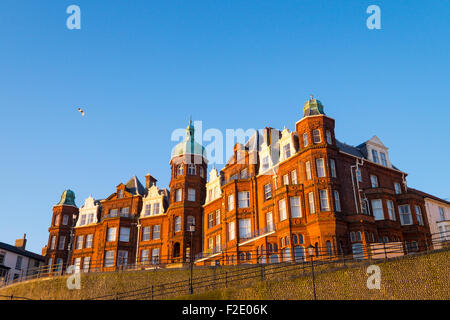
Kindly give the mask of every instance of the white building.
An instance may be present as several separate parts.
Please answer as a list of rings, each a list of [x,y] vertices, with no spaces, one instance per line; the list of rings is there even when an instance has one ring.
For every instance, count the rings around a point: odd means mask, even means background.
[[[25,251],[26,237],[24,234],[24,238],[16,240],[15,246],[0,242],[0,285],[10,284],[16,280],[19,279],[36,274],[38,272],[38,268],[44,265],[44,257],[29,251]]]
[[[432,237],[433,242],[436,249],[443,247],[439,242],[450,242],[450,202],[431,195],[415,189],[409,188],[411,190],[420,195],[424,197],[426,212]]]

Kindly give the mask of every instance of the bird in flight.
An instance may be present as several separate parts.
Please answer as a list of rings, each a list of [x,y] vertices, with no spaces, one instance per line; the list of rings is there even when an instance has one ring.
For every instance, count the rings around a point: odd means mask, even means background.
[[[81,114],[83,117],[85,114],[85,112],[80,108],[78,108],[78,110]]]

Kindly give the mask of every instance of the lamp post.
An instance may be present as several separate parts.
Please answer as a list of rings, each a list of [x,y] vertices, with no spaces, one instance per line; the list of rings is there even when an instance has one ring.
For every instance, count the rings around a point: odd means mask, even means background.
[[[311,263],[312,275],[313,290],[314,300],[317,300],[315,286],[315,277],[314,272],[313,259],[315,248],[311,245],[309,245],[307,249],[308,250],[308,254],[310,258]]]
[[[196,225],[192,224],[189,226],[190,236],[190,277],[189,290],[190,294],[193,294],[193,234],[195,230],[195,226]]]

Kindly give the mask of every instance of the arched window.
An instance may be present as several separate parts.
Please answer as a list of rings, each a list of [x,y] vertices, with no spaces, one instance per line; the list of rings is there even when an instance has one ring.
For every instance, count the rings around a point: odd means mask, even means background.
[[[364,231],[365,241],[367,242],[371,241],[369,239],[369,233],[366,231]]]
[[[177,176],[182,175],[183,175],[183,165],[181,164],[177,166]]]
[[[295,246],[294,249],[294,254],[295,262],[301,262],[305,261],[305,251],[304,247],[300,246]]]
[[[328,240],[326,243],[327,254],[330,258],[333,254],[333,251],[331,242]]]
[[[246,258],[249,262],[250,261],[252,260],[252,256],[251,252],[247,252],[246,254]]]
[[[182,217],[178,216],[176,217],[175,218],[175,232],[177,232],[181,231],[181,218]]]
[[[316,257],[319,257],[320,252],[319,251],[319,246],[318,242],[316,242],[314,248],[315,246],[315,253]]]
[[[279,262],[278,257],[278,255],[276,254],[274,254],[270,256],[270,263],[277,263]]]
[[[196,166],[193,164],[189,164],[188,167],[188,175],[195,175],[196,173]]]
[[[245,261],[245,254],[241,252],[240,254],[239,252],[239,260],[240,262]]]
[[[176,242],[174,245],[173,250],[173,256],[175,257],[179,257],[180,255],[180,243]]]
[[[276,243],[274,243],[273,247],[273,251],[276,252],[278,252],[278,244]]]
[[[355,232],[351,231],[353,232],[350,232],[350,241],[353,242],[355,241]]]
[[[283,261],[288,262],[290,262],[291,259],[290,254],[290,248],[288,247],[284,249],[283,252]]]
[[[288,246],[289,246],[289,237],[287,236],[285,236],[285,245]]]
[[[359,230],[356,234],[356,240],[358,241],[362,241],[362,235],[360,231]]]
[[[261,254],[263,254],[264,256],[265,252],[265,248],[263,244],[261,247]]]
[[[268,252],[271,253],[273,252],[273,245],[270,243],[267,244],[268,248]]]
[[[296,234],[293,234],[292,237],[292,244],[294,245],[298,244],[298,238]]]
[[[285,238],[282,238],[280,239],[281,247],[283,247],[285,246]]]
[[[299,239],[299,244],[303,244],[304,242],[304,238],[302,234],[300,234],[298,235]]]

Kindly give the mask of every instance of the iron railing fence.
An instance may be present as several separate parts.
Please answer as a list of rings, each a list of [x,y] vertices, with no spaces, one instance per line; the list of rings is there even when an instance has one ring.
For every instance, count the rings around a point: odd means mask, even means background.
[[[424,241],[416,242],[417,246],[411,246],[411,241],[380,243],[371,243],[364,245],[360,242],[356,242],[348,246],[340,247],[337,251],[329,247],[314,247],[314,261],[333,261],[342,259],[342,261],[376,259],[386,259],[407,254],[412,254],[416,252],[427,251],[450,246],[450,231],[432,234],[431,241]],[[310,258],[307,248],[302,244],[290,244],[279,249],[249,250],[237,254],[224,250],[218,252],[209,265],[232,265],[247,266],[263,264],[294,263],[301,263]],[[89,265],[79,264],[80,273],[116,272],[129,271],[158,271],[176,263],[181,263],[180,268],[187,268],[190,259],[175,258],[164,256],[145,261],[133,262],[117,259],[109,264],[104,259],[96,260],[89,260]],[[67,275],[73,273],[68,270],[68,265],[46,265],[37,268],[33,268],[22,274],[11,283],[15,283],[42,278]],[[6,276],[0,283],[0,287],[12,284],[5,282]],[[205,255],[204,258],[208,259],[212,255]],[[196,255],[194,263],[199,261]],[[196,270],[203,266],[195,266]]]
[[[331,255],[324,250],[319,250],[319,255],[315,254],[301,261],[280,262],[269,264],[254,264],[242,269],[234,270],[222,270],[211,275],[196,277],[192,278],[192,286],[197,293],[238,284],[241,285],[246,282],[250,283],[256,279],[264,280],[269,279],[276,279],[282,277],[288,277],[290,272],[295,276],[310,274],[308,270],[310,265],[314,264],[315,268],[319,267],[318,272],[326,272],[326,270],[320,270],[320,266],[332,265],[345,267],[350,264],[366,263],[371,260],[387,260],[398,259],[405,255],[405,251],[403,243],[377,248],[364,247],[363,252],[365,258],[361,259],[356,259],[352,256],[341,254],[337,254]],[[169,298],[176,295],[190,294],[190,279],[186,280],[157,284],[143,288],[90,298],[91,300],[106,299],[148,299]],[[425,242],[418,247],[428,248],[428,250],[419,250],[413,253],[427,253],[438,250],[448,250],[450,246],[448,245],[441,249],[433,249],[427,246]],[[334,268],[328,268],[328,272],[334,270]]]

